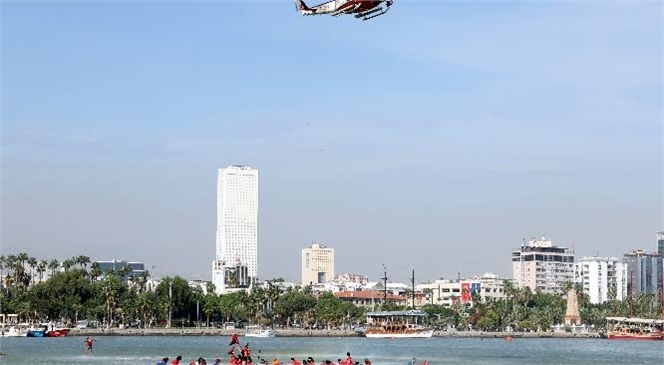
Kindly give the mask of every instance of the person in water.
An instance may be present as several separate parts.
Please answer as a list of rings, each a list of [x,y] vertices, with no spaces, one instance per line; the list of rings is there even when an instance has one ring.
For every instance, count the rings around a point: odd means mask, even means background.
[[[169,358],[167,357],[165,357],[155,365],[168,365],[168,362]]]
[[[95,339],[93,339],[89,337],[86,337],[86,339],[82,341],[86,343],[86,348],[85,355],[92,354],[93,342],[98,341]]]

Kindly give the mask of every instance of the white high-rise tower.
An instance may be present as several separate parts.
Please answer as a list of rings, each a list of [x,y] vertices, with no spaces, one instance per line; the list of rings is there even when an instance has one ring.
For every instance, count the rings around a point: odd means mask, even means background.
[[[216,257],[213,263],[213,271],[212,280],[217,294],[222,294],[231,289],[249,287],[256,279],[258,275],[258,238],[257,234],[258,208],[258,171],[247,166],[234,165],[218,170],[217,195],[217,222],[216,245]]]

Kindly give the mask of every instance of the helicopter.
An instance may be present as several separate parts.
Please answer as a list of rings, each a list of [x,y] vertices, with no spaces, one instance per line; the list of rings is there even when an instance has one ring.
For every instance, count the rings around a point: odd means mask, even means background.
[[[307,6],[303,0],[295,0],[297,10],[304,16],[323,15],[340,16],[353,14],[356,19],[368,20],[377,17],[386,13],[393,4],[395,0],[331,0],[312,7]]]

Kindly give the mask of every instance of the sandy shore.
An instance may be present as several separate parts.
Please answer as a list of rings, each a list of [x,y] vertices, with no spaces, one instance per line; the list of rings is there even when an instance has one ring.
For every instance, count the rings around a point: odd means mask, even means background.
[[[110,330],[94,329],[73,329],[69,332],[68,336],[230,336],[234,331],[241,337],[245,335],[245,330],[227,330],[215,328],[173,328],[121,329],[115,328]],[[292,329],[276,329],[277,337],[357,337],[358,335],[352,331],[334,330],[311,330]],[[458,331],[457,331],[435,331],[433,337],[464,338],[503,338],[509,333],[505,332]],[[596,333],[589,333],[577,334],[566,332],[510,332],[514,338],[589,338],[596,337]]]

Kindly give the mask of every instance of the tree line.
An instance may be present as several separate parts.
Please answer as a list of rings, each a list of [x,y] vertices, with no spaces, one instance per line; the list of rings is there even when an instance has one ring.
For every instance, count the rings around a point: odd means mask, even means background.
[[[229,321],[256,325],[312,328],[345,326],[349,328],[364,321],[367,310],[403,310],[411,308],[389,302],[380,304],[373,308],[366,308],[341,300],[329,292],[313,293],[311,286],[284,287],[282,277],[269,280],[267,286],[254,286],[248,291],[216,295],[212,284],[207,284],[207,294],[201,288],[191,287],[186,280],[178,276],[163,278],[154,290],[148,290],[147,285],[150,275],[147,270],[138,276],[130,275],[130,268],[102,273],[98,264],[92,263],[88,256],[75,256],[60,263],[56,260],[38,260],[23,253],[16,255],[0,256],[0,271],[2,286],[0,293],[0,307],[3,314],[15,313],[24,321],[57,321],[72,325],[82,320],[96,322],[107,328],[123,325],[143,328],[165,326],[177,327],[214,326]],[[451,307],[434,304],[427,304],[419,308],[428,313],[430,323],[438,328],[454,327],[459,330],[502,331],[508,326],[517,331],[549,331],[553,325],[564,323],[566,299],[563,295],[534,292],[527,288],[518,288],[506,280],[503,299],[483,301],[477,294],[473,294],[471,303],[457,302]],[[603,328],[607,316],[633,316],[645,318],[660,318],[661,306],[655,293],[641,293],[632,300],[612,300],[599,304],[591,304],[588,297],[577,289],[582,320],[598,329]],[[50,274],[47,280],[42,279],[48,269]]]

